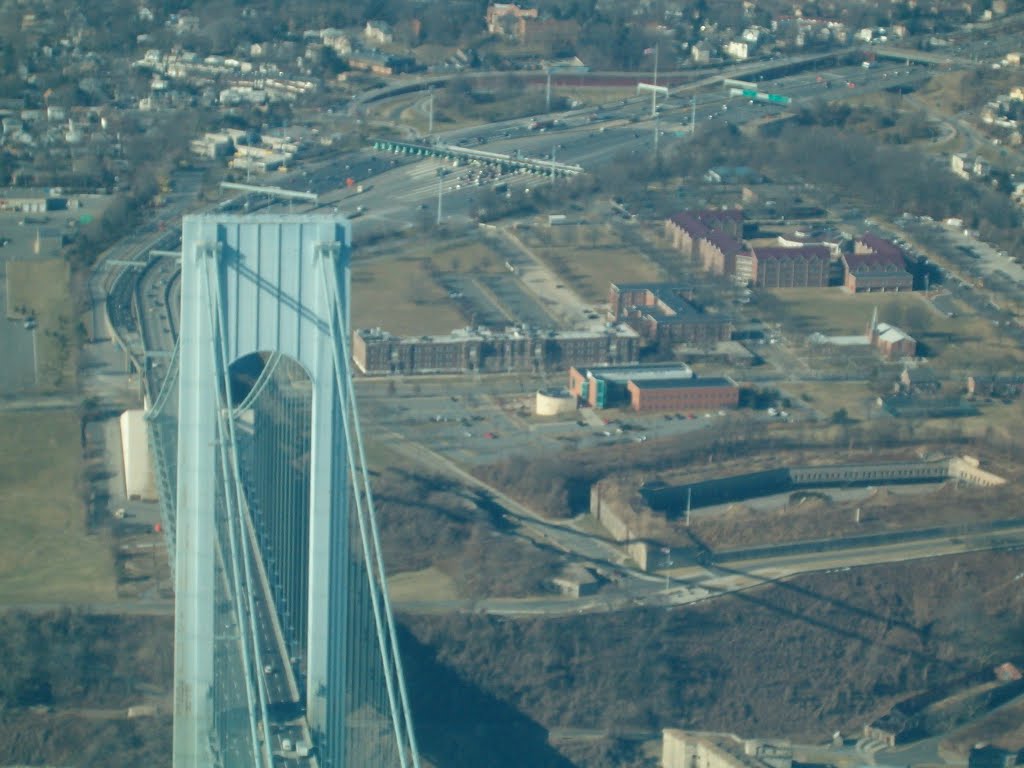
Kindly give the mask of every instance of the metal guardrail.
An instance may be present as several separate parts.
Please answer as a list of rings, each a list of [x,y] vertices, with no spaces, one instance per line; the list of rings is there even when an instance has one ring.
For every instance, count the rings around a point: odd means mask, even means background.
[[[809,554],[849,548],[869,547],[920,540],[960,537],[970,535],[996,532],[1011,529],[1019,529],[1024,533],[1024,519],[1013,519],[981,522],[870,534],[859,536],[799,542],[709,553],[712,563],[723,563],[799,554]],[[1003,546],[1019,546],[1022,542],[1006,542]]]

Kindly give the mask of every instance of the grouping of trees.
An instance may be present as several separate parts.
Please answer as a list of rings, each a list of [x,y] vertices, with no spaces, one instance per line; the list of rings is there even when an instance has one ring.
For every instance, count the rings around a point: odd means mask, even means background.
[[[387,467],[381,470],[373,483],[385,557],[391,573],[413,571],[434,566],[451,577],[458,592],[465,597],[525,596],[551,589],[550,578],[557,573],[559,557],[517,536],[494,537],[497,532],[510,532],[510,524],[503,516],[504,511],[489,497],[466,488],[442,476]]]
[[[784,733],[793,738],[825,739],[835,730],[870,721],[881,708],[907,693],[962,679],[965,671],[990,667],[1000,653],[1011,653],[1024,611],[1021,601],[983,591],[1006,579],[1000,571],[1011,567],[1011,555],[982,554],[950,564],[899,564],[855,571],[842,579],[826,575],[808,576],[770,590],[739,594],[681,611],[642,609],[576,617],[503,620],[485,616],[416,617],[408,622],[413,634],[463,679],[546,726],[622,729],[677,727],[723,731]]]
[[[58,613],[33,615],[12,611],[0,614],[0,652],[5,660],[0,670],[0,709],[34,706],[81,707],[125,707],[138,701],[140,689],[169,689],[173,671],[170,620],[86,615],[68,611]]]
[[[931,121],[923,110],[907,111],[900,109],[900,98],[895,94],[890,94],[890,98],[884,108],[875,108],[856,106],[841,102],[828,102],[801,106],[795,117],[795,122],[802,127],[814,126],[831,128],[879,137],[887,144],[903,144],[937,138],[938,126]]]

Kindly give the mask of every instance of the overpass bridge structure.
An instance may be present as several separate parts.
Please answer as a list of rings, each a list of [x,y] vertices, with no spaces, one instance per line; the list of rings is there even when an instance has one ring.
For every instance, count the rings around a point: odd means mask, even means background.
[[[147,420],[176,592],[173,765],[177,768],[302,766],[340,768],[419,768],[419,758],[386,582],[379,535],[350,368],[349,285],[350,223],[338,215],[213,213],[184,217],[179,284],[165,286],[169,311],[172,290],[180,291],[180,314],[162,331],[142,328],[143,353],[132,356],[147,381]],[[172,345],[174,351],[157,360],[149,352]]]
[[[556,177],[575,176],[585,171],[580,165],[562,163],[551,160],[524,157],[486,151],[473,148],[441,144],[432,145],[411,143],[388,140],[377,140],[372,144],[375,150],[411,155],[417,155],[425,158],[432,157],[455,162],[466,162],[498,168],[503,173],[522,171],[543,175]]]

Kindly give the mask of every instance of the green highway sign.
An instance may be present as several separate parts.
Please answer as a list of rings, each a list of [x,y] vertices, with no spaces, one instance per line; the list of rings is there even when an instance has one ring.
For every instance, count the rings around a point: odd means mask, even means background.
[[[755,89],[744,89],[740,91],[742,96],[748,98],[754,98],[759,96],[759,92]]]
[[[767,94],[767,101],[772,103],[783,104],[785,105],[791,103],[791,98],[783,95],[773,94]]]

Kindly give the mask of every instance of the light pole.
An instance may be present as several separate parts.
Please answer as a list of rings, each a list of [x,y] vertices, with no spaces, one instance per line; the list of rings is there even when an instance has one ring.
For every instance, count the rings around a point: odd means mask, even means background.
[[[442,221],[443,199],[443,181],[448,171],[444,168],[440,168],[437,170],[438,182],[438,191],[437,214],[436,225],[440,226]]]
[[[666,568],[665,581],[665,592],[667,593],[670,588],[670,576],[667,569],[670,568],[674,564],[671,558],[671,548],[664,547],[661,551],[665,556],[665,562],[664,567]]]
[[[546,71],[546,113],[550,113],[551,109],[550,105],[551,101],[551,78],[553,69],[549,67]]]
[[[652,94],[651,117],[654,118],[657,114],[657,105],[656,98],[660,94],[667,98],[669,94],[666,87],[645,83],[637,83],[637,94],[648,92]]]
[[[32,338],[33,364],[34,370],[34,385],[39,385],[38,355],[37,348],[37,339],[36,326],[34,323],[31,328]]]
[[[428,135],[433,134],[434,110],[434,90],[432,85],[429,90],[429,100],[428,123]]]

